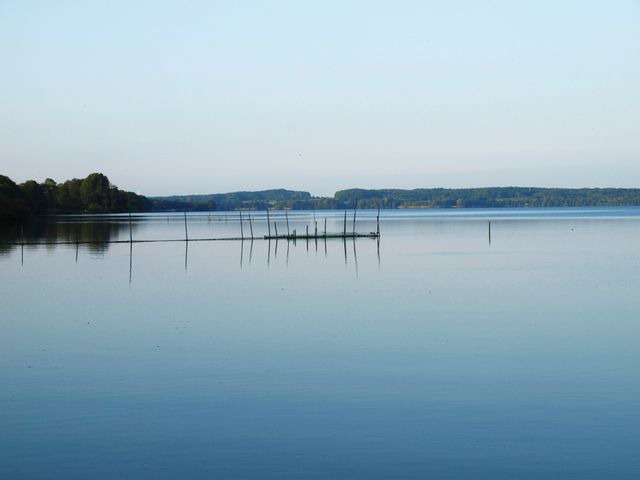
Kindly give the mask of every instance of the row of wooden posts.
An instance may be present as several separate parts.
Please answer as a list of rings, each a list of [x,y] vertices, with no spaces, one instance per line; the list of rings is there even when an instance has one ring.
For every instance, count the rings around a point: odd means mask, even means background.
[[[380,238],[380,210],[378,209],[376,220],[376,231],[362,234],[358,234],[355,228],[357,211],[354,209],[352,233],[347,234],[347,211],[344,212],[343,228],[342,233],[327,233],[327,217],[324,218],[324,232],[318,235],[318,223],[315,219],[315,211],[314,214],[314,224],[315,226],[313,235],[309,235],[309,227],[307,224],[305,235],[298,236],[295,228],[291,234],[289,223],[288,214],[285,210],[285,218],[287,231],[287,235],[278,235],[277,224],[274,220],[273,225],[275,235],[271,235],[271,220],[268,209],[266,212],[268,232],[263,238],[268,240],[275,239],[273,240],[283,239],[287,240],[327,238],[355,238],[359,237]],[[228,238],[227,240],[245,240],[242,212],[239,212],[240,228],[241,237],[237,238]],[[12,244],[24,246],[31,243],[25,242],[24,231],[24,227],[21,223],[20,241]],[[129,230],[129,242],[133,244],[132,217],[130,211],[128,216]],[[248,218],[250,230],[250,239],[255,239],[254,233],[252,215],[248,214]],[[189,241],[187,215],[185,210],[184,215],[185,241]],[[77,237],[75,242],[52,242],[59,244],[68,244],[93,243],[84,241],[82,243]],[[490,245],[492,240],[491,221],[488,221],[488,240]],[[178,239],[176,240],[138,240],[135,242],[182,241]],[[100,243],[129,243],[122,240],[113,241],[99,242]],[[201,240],[224,240],[226,239],[198,239]]]
[[[265,239],[284,239],[289,240],[319,238],[348,238],[364,237],[375,238],[380,236],[380,210],[378,209],[376,220],[376,231],[367,233],[357,233],[356,228],[357,210],[354,209],[352,231],[349,235],[347,231],[347,211],[344,212],[343,228],[342,233],[327,233],[327,217],[324,218],[324,232],[318,235],[318,223],[315,219],[315,212],[314,215],[314,231],[313,235],[309,235],[309,225],[306,225],[306,230],[304,235],[298,235],[296,229],[290,230],[289,220],[287,211],[285,211],[285,219],[287,231],[287,235],[278,235],[277,223],[273,221],[274,235],[271,232],[271,218],[269,214],[269,210],[266,211],[268,234],[263,237]],[[239,214],[240,231],[241,235],[239,239],[244,241],[244,223],[241,210]],[[247,214],[250,230],[250,237],[245,237],[252,239],[256,238],[254,235],[253,222],[251,214]],[[183,211],[184,219],[185,241],[189,241],[187,213]],[[132,216],[129,212],[129,229],[130,237],[129,241],[133,243],[132,222]]]

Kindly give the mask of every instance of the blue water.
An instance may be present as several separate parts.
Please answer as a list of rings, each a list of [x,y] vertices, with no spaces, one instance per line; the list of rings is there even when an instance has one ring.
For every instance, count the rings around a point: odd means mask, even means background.
[[[640,208],[601,209],[421,210],[382,212],[380,245],[373,239],[283,242],[251,241],[192,242],[1,247],[0,257],[0,479],[339,478],[564,479],[639,479],[640,403]],[[127,216],[69,216],[25,230],[25,241],[128,240],[129,229]],[[184,218],[180,215],[141,215],[133,218],[133,239],[184,238]],[[188,220],[189,238],[234,237],[240,232],[237,212],[193,215]],[[321,230],[342,231],[343,212],[315,212]],[[315,228],[312,212],[291,212],[290,229]],[[357,231],[374,231],[376,211],[358,212]],[[252,222],[256,237],[266,234],[265,214],[254,212]],[[2,241],[17,239],[20,229],[5,227],[0,233]],[[273,215],[281,232],[286,230],[283,213]]]

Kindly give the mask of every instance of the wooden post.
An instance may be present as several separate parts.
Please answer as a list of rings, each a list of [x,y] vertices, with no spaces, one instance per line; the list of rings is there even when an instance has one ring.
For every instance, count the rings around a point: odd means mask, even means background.
[[[314,220],[315,228],[314,233],[314,237],[317,238],[318,234],[317,221]]]
[[[344,216],[343,233],[343,237],[347,238],[346,237],[346,223],[347,213],[345,209]]]
[[[326,240],[327,230],[327,220],[325,216],[324,223],[324,236]]]
[[[131,213],[129,210],[129,216],[128,214],[129,220],[129,224],[130,240],[130,244],[132,241],[132,224]]]
[[[277,225],[275,221],[274,223],[274,225],[276,240],[278,236],[277,228]]]
[[[184,217],[185,235],[185,241],[188,241],[188,237],[187,222],[187,218],[186,211],[184,211]]]
[[[239,218],[241,231],[241,238],[242,240],[244,239],[243,228],[242,213],[240,210],[239,214]]]
[[[379,237],[380,233],[379,221],[380,219],[380,208],[378,208],[377,219],[377,224],[376,233]]]
[[[287,230],[287,236],[290,236],[289,225],[288,217],[288,213],[285,209],[286,222]]]
[[[309,235],[309,229],[307,224],[306,226],[306,236],[308,239]]]
[[[491,243],[491,221],[489,221],[488,224],[488,239],[490,245]]]
[[[268,207],[266,211],[267,216],[268,234],[269,238],[271,235],[270,222],[269,213]]]
[[[355,209],[354,209],[353,226],[353,235],[355,238],[356,228],[356,214],[357,210]]]
[[[253,232],[252,223],[251,214],[249,214],[249,218],[250,230],[251,238],[253,241],[254,236]]]

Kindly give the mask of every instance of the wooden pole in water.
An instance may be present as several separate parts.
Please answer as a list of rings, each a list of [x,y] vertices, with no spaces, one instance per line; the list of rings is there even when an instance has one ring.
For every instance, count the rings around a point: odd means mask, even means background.
[[[324,223],[324,236],[326,240],[327,230],[327,219],[325,216]]]
[[[271,236],[270,223],[269,211],[267,207],[266,213],[267,215],[268,234],[269,238]]]
[[[185,241],[188,241],[188,237],[187,222],[187,218],[186,211],[184,211],[184,218],[185,236]]]
[[[317,221],[314,220],[315,228],[314,233],[314,237],[317,238],[318,234]]]
[[[308,239],[309,235],[309,228],[307,224],[306,226],[306,236]]]
[[[353,235],[355,238],[356,226],[356,214],[357,210],[354,208],[353,226]]]
[[[274,225],[276,240],[278,236],[277,228],[277,224],[278,223],[274,222]]]
[[[491,221],[489,221],[488,224],[488,239],[490,245],[491,243]]]
[[[131,213],[129,210],[129,224],[130,240],[130,244],[132,241],[132,224]]]
[[[287,236],[290,236],[289,226],[288,213],[285,209],[286,222],[287,230]]]
[[[345,209],[344,216],[343,232],[343,236],[346,237],[346,223],[347,213]]]
[[[380,233],[379,221],[380,219],[380,208],[378,208],[377,219],[376,233],[379,237]]]
[[[241,231],[241,238],[242,240],[244,239],[243,228],[242,213],[240,210],[239,214],[239,218]]]
[[[253,232],[252,223],[251,214],[249,214],[249,218],[250,230],[251,238],[253,241],[254,236]]]

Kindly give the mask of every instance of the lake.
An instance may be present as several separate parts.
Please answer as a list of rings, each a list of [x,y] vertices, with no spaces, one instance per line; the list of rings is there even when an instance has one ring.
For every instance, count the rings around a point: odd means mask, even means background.
[[[164,479],[183,478],[262,479],[304,478],[313,479],[637,479],[640,475],[640,347],[640,208],[579,208],[574,209],[394,210],[381,212],[381,239],[297,241],[189,241],[129,244],[128,216],[61,216],[21,230],[16,226],[0,228],[0,242],[24,240],[27,246],[0,246],[0,479]],[[185,229],[183,214],[134,215],[130,231],[134,240],[184,239]],[[238,212],[188,214],[189,239],[239,237]],[[262,236],[268,232],[263,212],[243,212],[243,235]],[[343,231],[344,212],[315,212],[320,231]],[[290,229],[316,229],[312,212],[289,212]],[[358,211],[356,231],[376,231],[376,211]],[[281,212],[271,214],[282,234],[287,228]],[[64,245],[30,245],[34,242],[60,242]],[[82,243],[122,240],[126,243]]]

